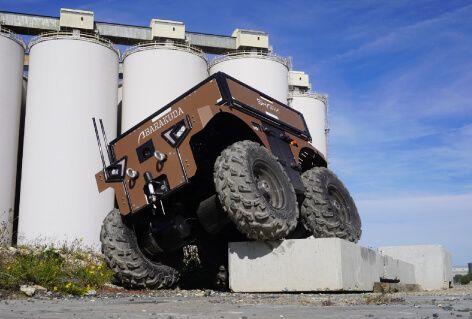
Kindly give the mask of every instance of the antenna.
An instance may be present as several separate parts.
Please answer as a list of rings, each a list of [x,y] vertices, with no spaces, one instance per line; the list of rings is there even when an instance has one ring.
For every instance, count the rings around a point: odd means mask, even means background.
[[[105,144],[108,157],[110,163],[112,163],[112,159],[110,154],[109,147],[107,139],[106,134],[103,123],[102,119],[99,119],[99,121],[101,128]]]
[[[95,117],[92,118],[92,119],[95,131],[96,138],[100,153],[103,169],[104,173],[105,171],[106,165],[105,160],[103,154],[101,143],[98,131]]]

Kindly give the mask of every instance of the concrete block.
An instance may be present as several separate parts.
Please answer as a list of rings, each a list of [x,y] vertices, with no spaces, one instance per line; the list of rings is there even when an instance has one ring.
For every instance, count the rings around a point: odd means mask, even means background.
[[[383,266],[382,280],[383,279],[391,280],[395,281],[399,281],[399,273],[398,260],[391,258],[393,257],[387,256],[382,256]]]
[[[450,254],[443,248],[439,245],[415,245],[413,246],[391,246],[381,247],[378,249],[381,254],[385,256],[389,256],[402,261],[413,265],[415,270],[415,277],[414,279],[423,289],[428,290],[444,289],[449,287],[452,281],[452,267]],[[401,266],[402,271],[408,271],[406,266]]]
[[[240,292],[267,292],[290,291],[372,291],[375,282],[379,282],[384,273],[384,263],[381,255],[375,251],[338,238],[322,238],[316,239],[312,237],[307,239],[287,240],[279,242],[237,242],[229,244],[229,283],[231,291]]]
[[[394,258],[390,256],[383,255],[382,258],[384,267],[383,268],[383,273],[381,279],[391,281],[397,281],[403,284],[416,284],[415,271],[414,266],[411,264]]]
[[[405,284],[418,284],[416,278],[415,271],[415,267],[413,264],[400,260],[398,260],[398,265],[399,269],[398,273],[399,275],[400,283]]]

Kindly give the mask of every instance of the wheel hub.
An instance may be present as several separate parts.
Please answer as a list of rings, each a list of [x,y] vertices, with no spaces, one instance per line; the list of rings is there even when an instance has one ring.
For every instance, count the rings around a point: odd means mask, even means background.
[[[282,191],[282,187],[280,182],[277,177],[272,171],[268,164],[262,161],[257,161],[253,167],[254,180],[258,191],[266,200],[269,204],[275,208],[279,208],[284,206],[285,201],[285,197]]]
[[[271,187],[270,187],[269,183],[265,180],[259,180],[257,183],[257,187],[263,194],[268,196],[270,198]]]
[[[339,216],[341,220],[345,220],[348,218],[347,215],[347,205],[345,200],[341,193],[339,192],[337,188],[329,184],[328,189],[328,193],[329,201],[333,210],[335,210]]]
[[[340,203],[336,200],[332,200],[331,202],[332,206],[336,208],[338,210],[342,209],[341,208],[341,207]]]

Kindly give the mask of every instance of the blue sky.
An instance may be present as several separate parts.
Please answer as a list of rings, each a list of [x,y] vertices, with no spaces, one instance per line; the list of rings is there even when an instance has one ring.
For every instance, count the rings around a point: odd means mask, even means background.
[[[293,57],[294,69],[309,72],[314,89],[330,96],[330,166],[345,182],[355,198],[363,220],[363,245],[375,247],[394,244],[442,244],[452,252],[454,264],[462,265],[472,260],[472,2],[459,0],[437,1],[417,0],[295,1],[117,1],[111,0],[87,1],[0,0],[0,10],[16,11],[57,16],[61,7],[77,8],[95,11],[96,20],[148,26],[151,17],[185,21],[187,30],[228,35],[237,27],[268,31],[276,54]]]

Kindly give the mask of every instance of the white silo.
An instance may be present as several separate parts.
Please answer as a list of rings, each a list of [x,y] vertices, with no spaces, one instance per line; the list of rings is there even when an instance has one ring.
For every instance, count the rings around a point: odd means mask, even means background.
[[[250,51],[241,51],[221,56],[214,59],[210,64],[210,75],[219,72],[223,72],[247,84],[281,102],[286,105],[288,93],[288,82],[289,60],[268,52]]]
[[[151,42],[132,47],[125,53],[123,61],[123,92],[122,115],[122,133],[147,117],[208,77],[208,66],[205,54],[197,49],[185,44],[166,42]]]
[[[307,124],[312,140],[311,144],[324,155],[325,159],[327,159],[327,136],[328,132],[327,115],[327,96],[311,92],[292,91],[289,95],[289,106],[302,113]]]
[[[0,26],[0,132],[0,148],[2,151],[1,160],[2,166],[0,170],[0,243],[10,244],[11,242],[13,224],[16,176],[20,115],[22,96],[22,81],[24,54],[24,43],[12,33]]]
[[[81,239],[85,245],[98,247],[101,222],[105,216],[114,206],[114,195],[111,190],[99,195],[94,176],[97,171],[102,167],[91,119],[95,117],[103,119],[109,140],[116,136],[118,73],[119,52],[114,49],[111,43],[94,35],[89,35],[72,31],[46,34],[33,39],[29,44],[30,57],[24,142],[19,220],[19,243],[41,240],[46,243],[69,242]]]

